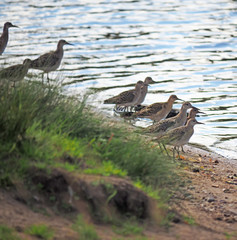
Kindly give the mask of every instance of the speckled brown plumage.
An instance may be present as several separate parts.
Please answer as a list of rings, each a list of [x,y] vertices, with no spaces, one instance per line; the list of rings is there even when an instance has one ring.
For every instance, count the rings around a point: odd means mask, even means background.
[[[165,118],[171,110],[174,102],[180,99],[175,95],[171,95],[167,101],[168,102],[162,102],[154,103],[142,109],[138,112],[134,114],[135,117],[142,118],[148,118],[155,121],[160,121],[160,120]]]

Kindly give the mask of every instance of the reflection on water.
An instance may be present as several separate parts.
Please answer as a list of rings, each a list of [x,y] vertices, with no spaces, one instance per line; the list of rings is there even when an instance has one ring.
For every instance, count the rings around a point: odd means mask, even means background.
[[[148,75],[158,82],[150,86],[149,91],[144,103],[149,104],[159,101],[165,101],[172,93],[200,108],[206,115],[200,116],[198,120],[204,122],[205,125],[195,127],[195,134],[190,141],[205,145],[226,156],[236,159],[237,133],[237,64],[237,39],[236,35],[237,11],[236,1],[224,0],[197,1],[181,0],[158,1],[152,0],[111,0],[97,1],[85,0],[77,2],[72,0],[60,1],[43,0],[39,2],[35,0],[27,1],[8,0],[0,4],[0,11],[1,25],[8,20],[22,28],[16,29],[10,29],[10,36],[9,45],[4,53],[0,58],[0,68],[23,61],[27,57],[34,58],[45,52],[56,49],[56,45],[59,39],[64,39],[74,44],[74,47],[65,47],[64,60],[60,70],[50,74],[51,78],[65,78],[65,89],[71,94],[81,93],[91,88],[97,89],[96,98],[91,102],[108,114],[113,114],[112,105],[104,105],[103,100],[120,92],[129,89],[139,80],[143,80]],[[139,121],[138,125],[150,125],[149,120]],[[175,104],[175,108],[179,108],[180,104]],[[38,73],[37,71],[29,70],[33,73]]]

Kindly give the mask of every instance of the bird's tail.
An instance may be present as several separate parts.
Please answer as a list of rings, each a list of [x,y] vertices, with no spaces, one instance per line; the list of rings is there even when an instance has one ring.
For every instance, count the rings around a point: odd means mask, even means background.
[[[116,104],[116,99],[113,97],[105,100],[104,99],[104,104]]]

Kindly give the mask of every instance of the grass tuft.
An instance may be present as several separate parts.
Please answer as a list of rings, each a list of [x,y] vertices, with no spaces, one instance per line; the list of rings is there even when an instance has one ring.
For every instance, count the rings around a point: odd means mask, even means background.
[[[72,226],[75,231],[78,232],[80,240],[98,240],[100,239],[97,234],[93,226],[86,223],[85,222],[82,215],[78,215],[78,217],[75,224]]]
[[[20,240],[21,238],[17,236],[15,235],[17,234],[15,234],[13,229],[8,227],[9,226],[1,225],[0,226],[0,239],[5,240]]]
[[[49,227],[43,224],[37,224],[39,225],[34,224],[36,225],[32,225],[25,230],[25,233],[38,237],[45,240],[49,240],[53,239],[54,233],[54,231]]]
[[[137,219],[129,218],[122,222],[121,222],[119,226],[115,226],[113,227],[113,231],[117,234],[125,236],[138,235],[142,235],[144,229],[137,224],[139,223],[135,220]]]

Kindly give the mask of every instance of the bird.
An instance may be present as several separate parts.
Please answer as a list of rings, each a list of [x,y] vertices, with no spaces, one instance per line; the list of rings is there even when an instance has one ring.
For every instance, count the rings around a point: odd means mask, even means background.
[[[12,27],[18,28],[18,26],[14,25],[10,22],[6,22],[4,25],[2,35],[0,37],[0,54],[1,56],[4,51],[7,45],[9,37],[9,31],[8,29]]]
[[[43,77],[44,73],[47,73],[47,80],[49,81],[48,73],[52,71],[55,71],[60,65],[61,61],[63,57],[64,52],[63,47],[65,45],[74,45],[70,43],[69,43],[65,40],[62,39],[58,41],[57,48],[55,51],[51,51],[40,56],[37,59],[33,60],[30,66],[30,68],[41,70],[43,71],[42,78],[42,84],[43,82]]]
[[[157,139],[160,144],[161,142],[164,147],[166,151],[167,151],[165,147],[166,144],[172,145],[174,146],[173,151],[173,159],[175,155],[175,150],[177,150],[177,152],[180,159],[179,151],[179,147],[183,147],[184,145],[188,143],[194,132],[194,126],[197,124],[205,124],[201,122],[198,122],[195,118],[191,118],[191,120],[190,118],[185,126],[181,126],[170,130],[162,136],[157,138]]]
[[[119,104],[118,104],[116,108],[119,109],[121,109],[121,107],[125,109],[125,110],[128,109],[129,105],[132,108],[133,107],[140,101],[144,86],[144,83],[142,81],[138,81],[135,87],[135,90],[133,100],[130,102]]]
[[[174,102],[177,100],[179,100],[184,101],[180,99],[175,95],[171,95],[168,100],[167,102],[160,102],[154,103],[145,107],[139,111],[133,114],[133,117],[142,118],[148,118],[154,121],[154,122],[159,121],[162,119],[166,118],[166,117],[171,110]]]
[[[161,120],[158,122],[144,129],[145,132],[150,133],[155,133],[157,137],[159,137],[163,135],[168,131],[175,128],[182,126],[186,123],[187,115],[187,110],[191,108],[193,109],[197,109],[198,111],[198,108],[191,106],[193,105],[189,102],[184,102],[181,107],[180,111],[179,112],[176,116]]]
[[[15,86],[15,82],[23,80],[28,71],[29,68],[32,61],[28,58],[24,60],[22,64],[19,64],[11,66],[1,70],[0,73],[0,79],[3,80],[12,81],[14,82],[13,86]]]
[[[135,89],[131,89],[131,90],[124,91],[117,95],[108,99],[104,100],[104,104],[116,104],[117,107],[118,103],[120,105],[130,102],[132,102],[134,98],[135,94]],[[155,81],[150,77],[146,77],[144,81],[144,86],[139,99],[136,100],[138,100],[137,105],[141,104],[144,100],[147,93],[149,83],[155,83]]]
[[[138,100],[136,105],[140,105],[145,99],[146,95],[148,91],[148,88],[149,84],[154,83],[156,82],[150,77],[146,77],[144,81],[144,85],[141,92],[140,98]]]
[[[198,113],[205,114],[204,112],[199,111],[199,109],[197,108],[191,108],[191,109],[186,120],[185,125],[190,118],[195,118]]]

